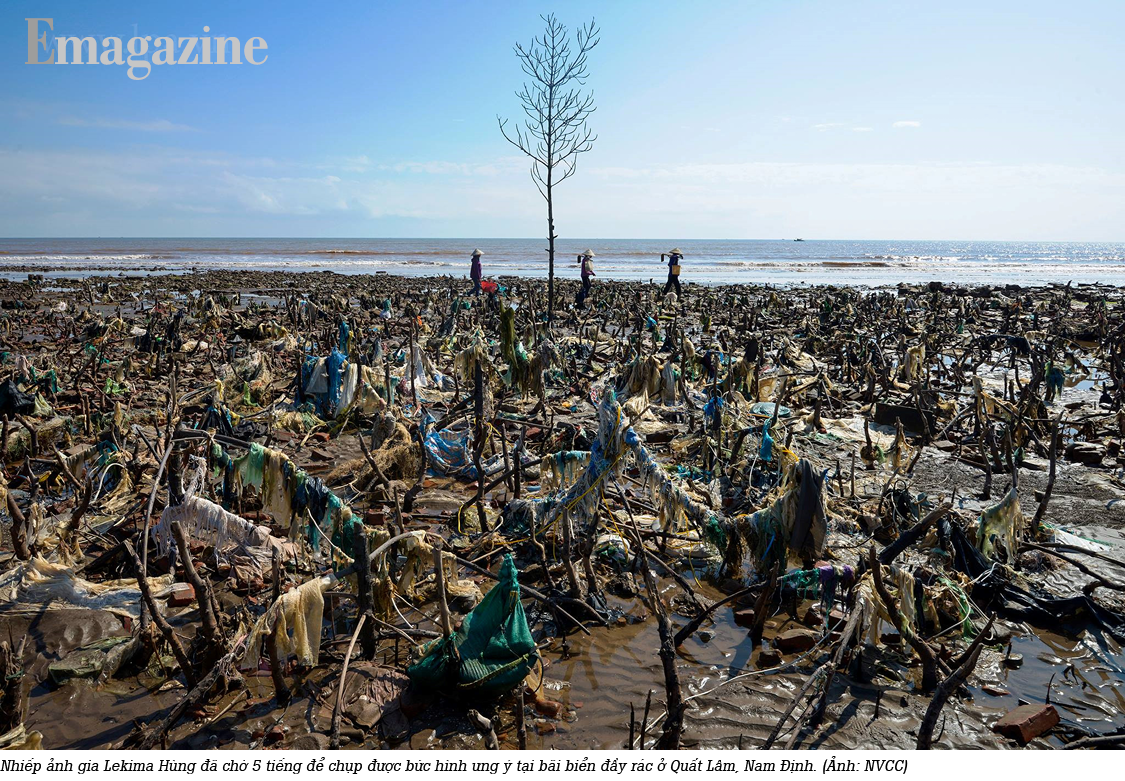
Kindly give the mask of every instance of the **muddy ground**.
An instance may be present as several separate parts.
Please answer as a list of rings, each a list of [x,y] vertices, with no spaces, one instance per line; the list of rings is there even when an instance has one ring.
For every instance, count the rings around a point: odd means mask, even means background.
[[[1125,562],[1125,530],[1119,337],[1125,330],[1122,290],[1105,287],[965,290],[937,287],[873,291],[688,286],[684,301],[661,303],[652,285],[598,282],[588,310],[573,309],[574,283],[561,283],[555,323],[547,328],[544,284],[504,278],[499,297],[471,297],[464,280],[212,272],[2,283],[4,374],[50,406],[10,419],[4,439],[6,484],[25,516],[39,502],[46,521],[32,536],[37,555],[59,562],[51,531],[74,514],[81,492],[62,474],[52,450],[68,455],[110,434],[135,487],[110,508],[94,500],[79,521],[82,555],[66,559],[73,572],[94,582],[137,577],[119,543],[143,540],[144,500],[156,490],[153,523],[170,499],[166,481],[152,485],[173,429],[202,427],[207,389],[228,378],[218,407],[249,423],[237,438],[266,443],[330,484],[370,526],[391,525],[402,496],[415,488],[405,527],[429,529],[494,573],[505,551],[516,555],[523,583],[546,590],[536,552],[515,533],[481,533],[473,506],[478,480],[413,470],[422,453],[388,468],[386,487],[374,480],[356,438],[374,431],[372,414],[288,431],[275,416],[296,407],[293,383],[300,356],[328,354],[345,319],[351,328],[351,358],[367,363],[379,341],[379,373],[398,381],[387,413],[414,434],[424,411],[438,419],[462,410],[458,428],[472,423],[471,382],[412,388],[410,346],[416,341],[447,380],[477,325],[485,334],[494,429],[514,453],[520,430],[530,457],[588,449],[598,430],[596,389],[610,387],[629,400],[629,366],[642,358],[675,361],[684,381],[675,402],[665,404],[661,387],[629,419],[677,485],[727,519],[762,509],[776,491],[755,429],[737,456],[732,447],[739,429],[762,424],[750,411],[755,396],[793,408],[774,430],[778,444],[826,471],[827,544],[811,559],[792,552],[790,572],[817,561],[860,568],[869,548],[895,539],[886,526],[888,485],[917,500],[918,516],[893,520],[899,532],[946,500],[953,521],[971,532],[1012,483],[1007,458],[1017,465],[1019,503],[1029,520],[1052,485],[1043,521],[1096,546],[1107,559]],[[638,726],[651,691],[646,747],[659,738],[668,697],[658,627],[634,557],[629,565],[597,560],[595,578],[606,594],[602,623],[587,621],[589,635],[562,624],[536,600],[523,600],[542,661],[527,678],[525,717],[528,748],[621,748],[630,739],[630,708]],[[1045,748],[1125,729],[1125,654],[1111,629],[1091,620],[1079,629],[1015,620],[994,604],[973,605],[969,620],[978,631],[992,611],[1001,612],[966,686],[945,706],[934,746],[942,748],[1016,748],[1020,744],[992,731],[993,722],[1020,704],[1052,702],[1061,722],[1030,745]],[[190,690],[163,645],[103,680],[84,675],[60,681],[50,667],[109,638],[133,638],[141,622],[139,605],[110,611],[30,602],[17,593],[0,607],[0,634],[23,648],[24,725],[50,748],[107,748],[133,744]],[[817,622],[817,597],[771,602],[762,643],[751,641],[742,611],[755,601],[752,594],[716,610],[678,650],[675,661],[686,705],[682,747],[760,747],[807,676],[830,657],[836,639]],[[355,600],[328,596],[318,665],[284,665],[293,701],[279,706],[267,662],[189,708],[161,742],[175,748],[327,748],[343,658],[355,625]],[[489,736],[471,711],[490,717],[501,747],[517,747],[516,697],[465,698],[408,688],[404,670],[413,645],[386,631],[373,658],[351,660],[339,735],[342,748],[485,748]],[[912,748],[930,695],[921,691],[919,660],[888,623],[877,621],[828,691],[827,713],[818,726],[800,724],[793,743],[804,748]],[[653,544],[650,553],[679,571],[682,583],[656,570],[674,632],[695,613],[683,583],[705,605],[764,577],[750,554],[733,573],[719,550],[701,551],[694,541],[689,550]],[[196,565],[213,586],[231,640],[271,604],[269,571],[245,580],[200,545]],[[1024,548],[996,566],[1034,594],[1068,598],[1095,580],[1058,557]],[[549,340],[543,394],[505,383],[499,309],[517,303],[516,332],[532,356]],[[984,420],[994,435],[989,496],[971,415],[972,378],[1012,409]],[[912,404],[917,397],[934,404],[931,431],[875,423],[877,403]],[[1075,554],[1109,583],[1093,590],[1093,600],[1120,617],[1125,568]],[[398,599],[397,627],[441,629],[431,588],[421,600]],[[642,528],[658,529],[653,499],[630,466],[621,476]],[[816,647],[763,664],[778,635],[796,627],[819,635]],[[306,552],[286,562],[281,591],[329,569],[331,563]],[[269,381],[230,392],[231,366],[268,355]],[[169,622],[188,645],[200,630],[198,603],[165,607]],[[629,514],[609,490],[588,535],[624,527]],[[501,523],[514,493],[510,478],[482,497],[490,527]],[[917,573],[936,567],[932,532],[899,559]],[[964,650],[973,635],[945,628],[929,641],[952,657]],[[545,465],[527,462],[522,497],[546,496]],[[1042,375],[1046,363],[1067,367],[1067,385],[1048,403]],[[706,430],[704,407],[711,394],[727,400],[718,436]],[[545,536],[554,579],[566,585],[560,536]],[[751,341],[763,355],[752,381],[734,375]],[[2,571],[19,566],[11,519],[5,518]],[[269,525],[252,490],[232,508]],[[921,373],[904,374],[909,347],[929,346]],[[185,574],[154,556],[148,574],[183,581]],[[1030,353],[979,336],[1027,334]],[[1051,421],[1062,414],[1062,431],[1051,482]],[[864,420],[881,453],[866,465]],[[459,576],[487,593],[492,581],[464,569]],[[1074,444],[1100,447],[1098,460],[1068,450]],[[1023,530],[1024,541],[1055,539],[1044,530]],[[613,585],[625,573],[638,585],[634,594]],[[41,377],[54,368],[57,388],[44,388]],[[168,407],[173,381],[176,395],[197,397]],[[762,379],[788,377],[764,393]],[[693,522],[674,531],[690,538]],[[500,461],[496,438],[487,452]]]

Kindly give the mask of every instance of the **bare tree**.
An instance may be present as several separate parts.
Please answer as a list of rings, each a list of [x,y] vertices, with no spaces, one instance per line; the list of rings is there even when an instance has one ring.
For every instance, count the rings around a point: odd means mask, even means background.
[[[549,248],[548,321],[553,322],[555,238],[553,188],[575,173],[578,154],[591,150],[595,138],[585,122],[595,108],[592,95],[582,90],[588,76],[587,55],[599,42],[599,31],[593,20],[576,31],[576,50],[572,50],[565,27],[551,14],[542,18],[546,25],[544,33],[527,47],[517,44],[515,50],[522,69],[529,79],[516,94],[526,115],[522,124],[514,122],[509,132],[508,120],[497,117],[500,129],[506,140],[532,159],[531,177],[547,203]]]

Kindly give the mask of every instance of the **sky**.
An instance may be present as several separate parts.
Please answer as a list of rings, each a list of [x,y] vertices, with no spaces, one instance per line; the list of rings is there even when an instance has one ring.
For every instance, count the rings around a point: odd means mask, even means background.
[[[594,148],[579,158],[577,174],[556,189],[556,231],[563,236],[611,238],[763,238],[1125,241],[1125,60],[1119,52],[1125,2],[856,2],[784,0],[727,2],[372,2],[106,3],[6,0],[0,20],[0,236],[537,237],[546,233],[546,206],[529,178],[529,162],[500,136],[496,117],[516,117],[522,75],[512,47],[541,33],[540,14],[555,11],[570,29],[595,18],[602,40],[590,57]],[[130,80],[125,65],[27,65],[27,17],[53,18],[55,36],[261,36],[268,44],[268,60],[257,66],[154,66],[147,79]]]

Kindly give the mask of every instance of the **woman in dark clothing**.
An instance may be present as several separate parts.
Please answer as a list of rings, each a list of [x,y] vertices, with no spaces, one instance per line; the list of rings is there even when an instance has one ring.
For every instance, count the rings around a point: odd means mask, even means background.
[[[473,282],[473,295],[479,295],[482,291],[481,282],[482,276],[481,257],[483,253],[480,249],[474,249],[471,258],[471,267],[470,276]]]
[[[662,296],[665,295],[674,288],[678,298],[682,298],[682,291],[679,280],[680,266],[683,256],[682,252],[678,248],[674,248],[669,253],[661,255],[662,263],[667,256],[669,267],[669,273],[667,282],[663,290]]]
[[[592,262],[595,255],[593,251],[588,249],[582,254],[578,255],[578,261],[581,266],[581,276],[582,286],[578,294],[576,304],[578,308],[583,308],[587,297],[592,287],[592,277],[596,276],[592,267]]]

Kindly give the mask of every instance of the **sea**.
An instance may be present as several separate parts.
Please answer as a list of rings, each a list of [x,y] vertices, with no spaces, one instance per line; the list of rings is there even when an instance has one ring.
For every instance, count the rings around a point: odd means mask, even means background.
[[[592,249],[597,279],[663,280],[667,273],[660,256],[675,247],[683,253],[681,281],[707,284],[760,283],[787,286],[823,284],[880,286],[938,280],[949,283],[1041,285],[1072,282],[1125,285],[1125,243],[853,240],[732,240],[562,239],[556,243],[556,277],[578,277],[577,254]],[[509,276],[544,277],[548,274],[545,239],[436,239],[414,238],[370,239],[280,238],[68,238],[64,239],[0,239],[0,277],[21,280],[30,272],[52,277],[81,277],[104,273],[128,275],[173,273],[214,269],[235,270],[332,272],[345,275],[382,273],[415,276],[468,276],[471,251],[481,249],[486,278]]]

